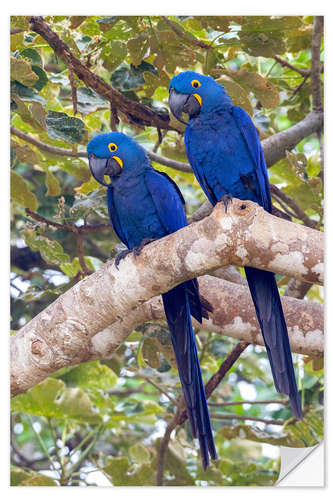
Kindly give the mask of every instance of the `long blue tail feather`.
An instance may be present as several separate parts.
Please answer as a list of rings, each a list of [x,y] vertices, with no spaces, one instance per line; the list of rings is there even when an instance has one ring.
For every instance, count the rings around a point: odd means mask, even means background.
[[[302,419],[302,411],[300,399],[295,376],[291,352],[287,328],[283,312],[279,293],[274,274],[270,272],[247,267],[245,267],[245,272],[261,329],[269,360],[271,367],[274,383],[278,392],[289,396],[291,407],[296,418]]]
[[[209,464],[209,454],[214,461],[217,457],[208,409],[204,385],[202,379],[200,366],[195,341],[190,314],[190,307],[186,284],[182,284],[162,295],[165,312],[171,334],[171,338],[175,354],[178,367],[179,375],[183,390],[186,408],[193,437],[198,438],[200,447],[203,468],[206,469]]]

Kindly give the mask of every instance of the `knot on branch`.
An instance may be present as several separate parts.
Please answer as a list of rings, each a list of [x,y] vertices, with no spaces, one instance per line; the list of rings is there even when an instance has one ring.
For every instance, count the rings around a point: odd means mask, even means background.
[[[217,219],[222,226],[223,229],[228,230],[234,225],[240,225],[242,230],[247,226],[251,225],[255,217],[261,213],[264,209],[256,203],[252,201],[246,200],[247,201],[236,199],[238,198],[232,198],[232,201],[228,202],[227,208],[223,201],[217,203],[213,210]]]

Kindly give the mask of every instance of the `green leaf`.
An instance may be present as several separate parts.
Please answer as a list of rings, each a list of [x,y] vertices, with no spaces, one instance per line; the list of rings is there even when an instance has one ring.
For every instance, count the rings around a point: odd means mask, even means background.
[[[116,374],[107,366],[97,361],[85,363],[72,368],[71,370],[67,371],[65,375],[61,377],[66,383],[75,386],[82,388],[93,388],[107,390],[111,388],[117,384],[118,378]]]
[[[99,415],[93,411],[92,404],[87,394],[80,389],[76,388],[65,389],[65,384],[61,380],[49,378],[30,389],[25,393],[19,395],[12,399],[11,403],[12,411],[17,411],[39,416],[50,418],[70,419],[93,423],[100,423],[101,419]]]
[[[23,46],[24,48],[24,33],[18,33],[14,34],[11,34],[10,37],[10,51],[13,52],[17,50],[20,50]]]
[[[20,83],[28,87],[34,86],[38,80],[38,76],[33,70],[29,62],[22,58],[16,59],[18,58],[10,57],[10,68],[11,80],[15,80]]]
[[[87,132],[84,125],[83,121],[78,118],[71,117],[65,113],[61,112],[52,111],[48,111],[48,114],[46,118],[46,122],[47,132],[50,137],[54,139],[58,139],[63,140],[71,144],[84,143],[86,142],[86,136]]]
[[[138,66],[141,62],[145,55],[148,47],[147,34],[146,32],[142,33],[138,36],[138,37],[130,39],[127,43],[127,47],[129,52],[132,59],[132,62],[134,66]]]
[[[34,471],[30,471],[28,472],[21,468],[15,466],[11,466],[10,473],[10,485],[13,486],[58,486],[58,483],[53,479],[49,477]]]
[[[53,417],[58,416],[58,409],[55,405],[55,400],[60,390],[65,388],[64,382],[51,378],[47,378],[47,379],[30,389],[26,392],[11,399],[11,407],[12,411],[19,411],[34,415],[39,415],[47,417]]]
[[[106,203],[106,196],[105,189],[98,187],[100,188],[86,195],[81,194],[81,198],[75,200],[71,209],[71,214],[76,218],[82,217],[85,218],[89,215],[93,215],[94,214],[108,221],[108,215]]]
[[[27,226],[21,233],[26,243],[32,250],[36,250],[40,251],[42,257],[45,262],[52,265],[58,265],[69,261],[69,257],[68,254],[64,253],[63,247],[61,245],[58,241],[51,240],[43,236],[36,233],[35,230]]]
[[[11,178],[10,182],[11,192],[11,199],[15,201],[21,205],[32,210],[32,211],[36,211],[38,207],[38,202],[37,198],[34,193],[31,192],[28,187],[27,184],[23,178],[15,172],[11,170]]]
[[[60,184],[56,176],[48,169],[46,173],[46,179],[45,179],[47,190],[45,196],[58,196],[62,193],[61,192]]]
[[[251,441],[279,446],[303,447],[302,441],[288,432],[276,433],[269,433],[262,430],[257,427],[253,426],[249,426],[244,424],[240,424],[233,426],[224,426],[218,431],[218,435],[230,440],[238,438],[243,439],[247,439]]]
[[[29,111],[31,114],[33,118],[44,131],[46,128],[46,121],[45,123],[46,115],[46,111],[43,105],[39,102],[32,102],[29,106]]]
[[[28,87],[24,85],[23,85],[19,82],[15,81],[11,83],[11,90],[12,92],[17,94],[23,101],[34,102],[38,102],[42,104],[45,104],[45,99],[32,87]],[[34,73],[32,73],[36,76],[36,80],[38,79],[37,75]]]
[[[70,20],[71,24],[70,25],[70,29],[73,30],[77,28],[87,17],[88,16],[70,16]]]
[[[103,65],[109,72],[113,72],[125,59],[127,55],[127,48],[125,43],[121,41],[117,40],[112,40],[111,42],[104,46],[101,52],[101,57],[103,60]]]
[[[29,30],[30,16],[10,16],[10,26],[13,27],[19,28],[25,30]]]
[[[134,471],[132,470],[131,465],[127,457],[117,457],[113,458],[108,458],[107,463],[103,470],[110,478],[114,486],[155,486],[156,484],[155,472],[154,468],[146,463],[142,465]]]
[[[60,265],[60,269],[68,276],[72,278],[77,275],[78,271],[82,271],[81,266],[77,257],[75,257],[72,262],[67,262]]]
[[[100,96],[92,90],[85,87],[80,87],[77,91],[78,106],[78,110],[82,115],[86,115],[90,113],[94,112],[100,109],[109,109],[109,102],[105,99]]]
[[[136,443],[136,444],[130,447],[129,449],[129,453],[131,457],[136,463],[141,464],[150,462],[150,454],[149,450],[145,446],[140,443]]]
[[[122,92],[138,89],[140,87],[145,83],[144,74],[146,71],[154,73],[156,75],[157,73],[155,68],[150,64],[144,61],[137,66],[137,67],[132,65],[128,66],[124,64],[120,67],[112,74],[111,83]]]
[[[11,143],[11,147],[15,153],[16,157],[19,162],[25,163],[29,163],[33,165],[39,163],[39,157],[38,153],[27,144],[20,144],[14,140],[12,138]]]
[[[243,87],[234,81],[233,79],[226,75],[224,75],[215,81],[222,84],[231,99],[234,106],[239,106],[243,108],[250,116],[253,116],[253,110],[251,102],[247,92],[245,91]]]
[[[159,349],[157,344],[155,340],[151,339],[150,337],[146,337],[143,342],[142,351],[142,355],[144,360],[149,366],[153,368],[157,368],[160,366],[160,362],[158,352],[159,354]]]
[[[88,194],[95,190],[100,188],[100,184],[91,176],[89,180],[81,185],[79,187],[75,188],[75,191],[82,194]]]
[[[37,75],[38,79],[34,84],[33,87],[34,88],[39,91],[43,89],[43,88],[48,82],[48,78],[44,70],[40,67],[36,65],[32,65],[31,67],[34,73]]]
[[[253,72],[249,72],[247,68],[243,67],[238,71],[228,70],[224,70],[223,73],[227,74],[231,79],[235,81],[245,89],[248,93],[253,92],[256,97],[260,102],[264,108],[275,108],[280,104],[280,99],[278,90],[274,84],[257,73]]]
[[[20,55],[26,59],[29,59],[31,64],[35,65],[42,66],[43,64],[40,54],[35,49],[31,48],[26,48],[20,51]]]

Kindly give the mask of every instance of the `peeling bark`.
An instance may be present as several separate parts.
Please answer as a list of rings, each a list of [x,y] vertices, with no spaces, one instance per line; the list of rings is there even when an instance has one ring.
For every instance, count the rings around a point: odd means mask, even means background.
[[[321,284],[323,280],[323,233],[270,215],[255,203],[234,199],[226,214],[223,203],[217,205],[210,216],[146,246],[135,260],[132,254],[121,262],[117,271],[112,260],[103,265],[97,272],[81,281],[65,293],[11,337],[12,395],[26,390],[63,366],[89,360],[92,348],[92,338],[111,324],[121,320],[129,321],[131,311],[151,298],[169,290],[181,282],[230,264],[241,266],[247,265],[288,275],[302,280]]]
[[[209,320],[204,320],[202,326],[193,319],[193,324],[198,328],[259,345],[264,345],[263,340],[248,287],[206,275],[199,278],[200,293],[214,307]],[[304,354],[314,357],[322,357],[324,349],[324,320],[323,307],[320,303],[305,301],[289,297],[282,297],[282,304],[288,328],[292,351],[296,353]],[[91,360],[111,358],[114,352],[133,330],[145,322],[166,319],[160,295],[151,299],[141,306],[130,312],[123,321],[118,321],[92,338]]]

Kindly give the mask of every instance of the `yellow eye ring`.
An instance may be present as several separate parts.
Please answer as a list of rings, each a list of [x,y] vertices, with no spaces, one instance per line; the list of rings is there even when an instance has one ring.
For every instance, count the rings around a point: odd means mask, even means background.
[[[111,150],[109,151],[113,153],[114,152],[118,149],[117,145],[114,143],[110,143],[109,145],[108,143],[108,149]]]
[[[191,83],[192,87],[194,88],[198,88],[202,85],[201,84],[198,80],[192,80]]]

